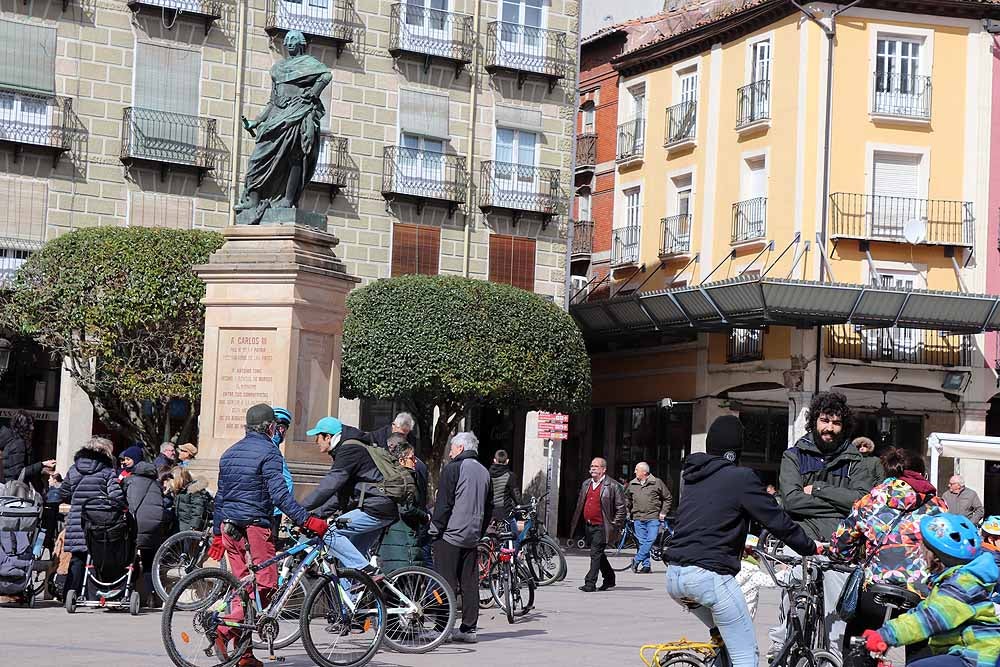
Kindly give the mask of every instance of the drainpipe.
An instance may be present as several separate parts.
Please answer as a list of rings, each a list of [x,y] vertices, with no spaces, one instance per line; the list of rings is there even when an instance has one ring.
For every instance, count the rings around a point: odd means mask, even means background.
[[[238,183],[241,160],[242,135],[241,137],[242,125],[241,118],[242,114],[245,65],[245,57],[248,5],[249,0],[239,0],[238,6],[237,63],[236,89],[234,100],[232,147],[233,153],[230,174],[230,183],[231,187],[228,225],[233,226],[236,222],[236,214],[235,207],[237,203],[239,188]]]
[[[474,161],[476,154],[476,131],[479,84],[480,57],[483,46],[480,39],[480,22],[482,10],[482,0],[477,0],[474,11],[473,18],[474,41],[473,60],[470,73],[470,119],[467,137],[466,163],[469,175],[466,190],[466,207],[463,246],[463,277],[470,277],[471,231],[473,212],[475,208],[473,201],[473,188]]]
[[[579,100],[581,90],[580,83],[580,71],[582,47],[582,8],[583,0],[579,0],[578,5],[576,60],[577,79],[575,89],[575,97],[573,104],[571,143],[571,170],[570,174],[571,184],[568,206],[568,213],[572,212],[575,195],[575,171],[577,163],[577,131]],[[564,289],[564,305],[566,312],[570,310],[570,304],[572,285],[572,275],[571,268],[575,230],[575,226],[572,215],[567,215],[567,230],[565,254]]]
[[[827,73],[825,103],[825,122],[823,184],[821,211],[821,237],[823,242],[820,252],[826,253],[827,232],[829,207],[831,159],[834,52],[836,33],[836,17],[859,4],[862,0],[854,0],[848,4],[831,11],[826,23],[811,10],[803,6],[796,0],[790,0],[793,5],[812,22],[820,27],[827,39]],[[822,339],[823,329],[822,325],[817,325],[816,330],[814,394],[819,392],[821,380]],[[818,280],[821,284],[825,282],[825,274],[821,267]]]

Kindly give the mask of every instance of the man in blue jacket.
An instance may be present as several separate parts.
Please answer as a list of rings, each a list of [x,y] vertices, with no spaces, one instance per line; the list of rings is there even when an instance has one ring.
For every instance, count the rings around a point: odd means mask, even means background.
[[[218,487],[215,503],[213,530],[215,536],[208,555],[214,560],[221,560],[223,553],[227,554],[230,571],[241,580],[249,571],[243,556],[248,549],[254,565],[274,557],[276,552],[271,536],[273,511],[276,506],[296,524],[318,535],[323,535],[329,527],[325,521],[309,514],[295,500],[289,491],[282,473],[282,458],[272,439],[278,428],[274,410],[266,404],[258,404],[248,409],[246,421],[246,436],[227,450],[220,459]],[[266,606],[278,584],[276,564],[257,572],[256,577],[262,604]],[[216,646],[225,656],[231,633],[229,628],[221,626]],[[239,667],[263,667],[249,649],[239,660]],[[226,620],[242,621],[244,612],[237,600]]]

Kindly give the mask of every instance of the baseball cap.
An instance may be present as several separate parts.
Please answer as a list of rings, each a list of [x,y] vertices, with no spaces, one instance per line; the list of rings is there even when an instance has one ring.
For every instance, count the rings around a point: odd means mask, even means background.
[[[186,453],[193,457],[197,456],[198,451],[197,447],[191,443],[186,443],[178,446],[178,451]]]
[[[246,425],[249,427],[259,426],[266,423],[275,422],[276,420],[274,412],[271,406],[262,403],[253,406],[247,411],[246,418]]]
[[[341,433],[342,429],[342,424],[339,419],[332,417],[324,417],[319,420],[314,427],[306,432],[306,435],[311,437],[321,434],[321,433],[333,435]]]

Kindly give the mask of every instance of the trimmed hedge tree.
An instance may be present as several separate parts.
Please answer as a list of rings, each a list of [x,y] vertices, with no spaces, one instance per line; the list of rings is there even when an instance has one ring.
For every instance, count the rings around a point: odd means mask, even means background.
[[[88,395],[102,421],[129,438],[143,440],[152,451],[164,440],[171,399],[183,399],[192,403],[182,437],[186,437],[197,420],[202,371],[205,285],[192,271],[193,265],[204,263],[223,243],[222,235],[211,231],[108,227],[74,231],[49,242],[19,269],[9,292],[3,297],[1,322],[49,349],[58,358],[66,358],[70,374]]]
[[[584,409],[589,405],[591,386],[590,364],[582,336],[572,318],[558,306],[534,294],[511,286],[460,277],[411,275],[376,281],[349,294],[343,342],[342,394],[349,398],[401,400],[420,423],[422,457],[427,462],[435,483],[444,458],[448,438],[469,408],[477,405],[568,412]],[[440,410],[440,417],[431,435],[435,407]]]

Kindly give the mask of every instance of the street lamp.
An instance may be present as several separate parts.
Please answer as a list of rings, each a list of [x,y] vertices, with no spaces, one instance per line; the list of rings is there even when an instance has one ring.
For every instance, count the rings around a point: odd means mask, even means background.
[[[879,431],[883,444],[887,443],[892,431],[892,421],[895,415],[893,411],[888,406],[886,400],[886,392],[883,390],[883,401],[881,407],[876,411],[875,415],[877,419]]]
[[[8,339],[0,337],[0,377],[2,377],[8,369],[10,365],[12,350],[12,343]]]

